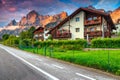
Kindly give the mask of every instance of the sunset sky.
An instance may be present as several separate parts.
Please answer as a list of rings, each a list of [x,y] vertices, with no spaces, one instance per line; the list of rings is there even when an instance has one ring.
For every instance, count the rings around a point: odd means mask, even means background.
[[[16,19],[18,21],[20,20],[22,16],[25,16],[28,12],[32,10],[36,10],[39,14],[44,15],[49,15],[47,14],[51,15],[59,13],[62,11],[66,11],[69,15],[70,14],[78,8],[81,7],[86,7],[90,5],[94,6],[94,7],[99,9],[102,8],[106,10],[106,11],[110,10],[114,10],[120,6],[120,0],[0,0],[0,27],[7,25],[11,20]]]

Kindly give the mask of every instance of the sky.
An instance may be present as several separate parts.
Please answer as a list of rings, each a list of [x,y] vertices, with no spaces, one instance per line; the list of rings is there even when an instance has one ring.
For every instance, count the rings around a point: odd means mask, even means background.
[[[106,10],[106,11],[110,10],[112,11],[119,7],[120,7],[120,0],[0,0],[0,27],[6,26],[11,20],[16,19],[14,20],[18,21],[29,12],[32,10],[36,10],[40,15],[52,15],[57,14],[63,11],[67,12],[69,15],[77,9],[81,7],[86,7],[90,5],[91,5],[96,8],[98,9],[102,9],[101,8]]]

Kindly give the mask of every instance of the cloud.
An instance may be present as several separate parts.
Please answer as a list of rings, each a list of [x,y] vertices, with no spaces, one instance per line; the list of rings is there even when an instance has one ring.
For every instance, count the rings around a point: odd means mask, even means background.
[[[69,14],[70,14],[78,8],[81,7],[85,7],[89,5],[95,5],[96,8],[102,8],[113,9],[113,6],[117,6],[115,5],[119,3],[119,0],[108,0],[110,1],[106,0],[0,0],[0,12],[1,10],[0,14],[0,16],[1,14],[0,19],[2,19],[7,22],[9,22],[9,20],[12,20],[14,18],[18,20],[21,19],[22,16],[24,15],[24,16],[29,12],[32,10],[36,10],[39,14],[44,15],[49,15],[47,14],[51,15],[59,13],[62,11],[67,11],[68,13]]]
[[[96,4],[98,0],[71,0],[72,2],[76,4],[80,7],[86,7],[87,6]]]
[[[11,7],[7,9],[11,12],[15,12],[17,9],[15,7]]]
[[[118,7],[118,6],[116,5],[120,4],[120,0],[107,0],[109,1],[105,0],[100,0],[95,6],[96,8],[100,8],[105,9],[108,11],[109,10],[113,10]],[[116,7],[116,6],[117,6],[117,7]]]

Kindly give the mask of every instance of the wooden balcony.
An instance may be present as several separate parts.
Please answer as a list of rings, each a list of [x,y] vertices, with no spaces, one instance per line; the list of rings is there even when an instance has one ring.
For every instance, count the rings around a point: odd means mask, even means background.
[[[93,31],[91,32],[84,32],[84,36],[86,37],[88,33],[89,37],[102,37],[102,31]],[[104,32],[104,36],[106,37],[110,37],[110,33],[108,32]]]
[[[102,36],[102,31],[93,31],[91,32],[84,32],[84,36],[88,36],[86,35],[89,34],[89,36],[93,37],[94,36]]]
[[[84,26],[88,26],[97,24],[101,24],[101,19],[97,19],[95,20],[85,20],[84,24],[86,25]]]
[[[54,36],[52,36],[56,39],[62,39],[71,38],[71,33],[65,32],[63,33],[59,33],[58,35],[58,33]]]

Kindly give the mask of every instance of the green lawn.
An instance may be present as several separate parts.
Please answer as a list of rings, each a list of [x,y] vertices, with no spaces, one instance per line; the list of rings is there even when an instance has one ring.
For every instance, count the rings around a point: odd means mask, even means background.
[[[50,53],[50,49],[48,47],[46,50],[46,56],[50,56],[50,57],[66,61],[71,62],[77,64],[86,66],[99,69],[109,72],[113,73],[117,75],[120,75],[120,50],[103,50],[89,51],[85,51],[69,50],[65,50],[57,48],[54,48]],[[24,48],[25,51],[27,51],[42,55],[45,55],[45,51],[44,48],[39,49],[33,48],[35,49],[31,48]]]

